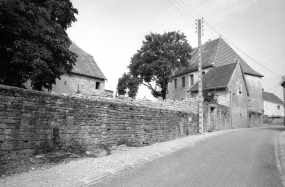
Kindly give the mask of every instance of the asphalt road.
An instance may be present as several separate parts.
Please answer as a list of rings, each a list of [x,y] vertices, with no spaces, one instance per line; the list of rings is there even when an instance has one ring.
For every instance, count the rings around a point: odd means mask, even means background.
[[[90,186],[94,187],[171,187],[213,187],[217,186],[222,187],[279,187],[283,186],[279,174],[276,164],[275,153],[275,139],[279,133],[285,129],[281,127],[265,128],[247,129],[230,132],[223,135],[212,138],[199,143],[193,147],[183,149],[148,163],[105,179]]]

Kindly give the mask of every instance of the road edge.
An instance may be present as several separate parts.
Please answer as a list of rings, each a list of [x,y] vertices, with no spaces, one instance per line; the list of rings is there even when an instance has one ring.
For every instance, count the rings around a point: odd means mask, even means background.
[[[275,151],[276,163],[280,176],[283,186],[285,187],[285,149],[283,145],[285,145],[285,137],[283,139],[283,135],[284,137],[285,135],[285,131],[281,131],[277,136],[275,140]]]
[[[183,142],[177,143],[177,145],[172,146],[162,151],[155,153],[148,157],[143,157],[131,163],[127,163],[122,167],[118,169],[114,170],[107,170],[100,172],[96,174],[90,175],[74,183],[72,183],[64,187],[86,187],[91,185],[102,179],[106,178],[113,175],[116,175],[122,172],[127,170],[132,169],[140,165],[142,165],[167,155],[175,152],[181,149],[192,147],[196,144],[203,141],[213,137],[221,135],[226,133],[230,131],[218,131],[214,134],[209,134],[206,137],[202,135],[196,140],[194,141]]]
[[[140,165],[142,165],[167,155],[178,151],[178,150],[190,147],[193,147],[198,143],[211,138],[214,137],[222,135],[233,131],[238,131],[251,129],[262,128],[267,128],[267,126],[261,126],[263,127],[246,128],[232,129],[217,131],[214,132],[216,133],[207,133],[206,132],[207,136],[202,136],[206,134],[200,134],[198,139],[193,141],[194,140],[190,140],[181,142],[177,142],[177,144],[170,147],[162,151],[153,154],[148,157],[142,157],[139,159],[131,163],[127,163],[125,164],[120,168],[113,170],[105,170],[96,174],[91,175],[73,183],[67,185],[64,187],[86,187],[91,185],[102,179],[115,175],[117,175],[122,172],[132,169]],[[285,150],[284,152],[284,164],[285,162]],[[285,163],[284,165],[284,170],[285,168]],[[285,178],[284,176],[284,180],[285,182]]]

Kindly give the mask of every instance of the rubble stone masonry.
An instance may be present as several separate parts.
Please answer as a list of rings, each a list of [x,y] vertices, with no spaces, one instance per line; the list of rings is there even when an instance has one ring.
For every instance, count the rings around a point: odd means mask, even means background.
[[[0,85],[0,154],[4,154],[15,151],[17,152],[38,153],[48,151],[52,149],[75,150],[85,150],[89,147],[95,146],[100,144],[109,145],[116,145],[121,142],[129,142],[133,146],[142,146],[157,142],[170,140],[198,132],[197,113],[197,100],[191,99],[180,101],[158,101],[156,102],[144,100],[139,101],[128,99],[89,97],[85,98],[79,95],[73,97],[33,91]]]

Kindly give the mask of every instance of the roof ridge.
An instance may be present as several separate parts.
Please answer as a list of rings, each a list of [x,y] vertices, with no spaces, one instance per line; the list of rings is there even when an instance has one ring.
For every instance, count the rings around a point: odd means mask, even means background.
[[[283,104],[284,106],[285,102],[273,93],[269,92],[267,92],[263,91],[262,96],[263,100],[271,102],[278,104]]]
[[[215,62],[217,54],[217,52],[219,48],[220,44],[220,39],[222,38],[218,38],[218,42],[215,53],[212,63],[213,63],[213,66],[215,66]]]

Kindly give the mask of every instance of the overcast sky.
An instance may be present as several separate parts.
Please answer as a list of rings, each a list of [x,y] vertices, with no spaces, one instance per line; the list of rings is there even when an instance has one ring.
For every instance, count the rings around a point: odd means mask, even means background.
[[[215,39],[219,37],[218,31],[222,36],[222,38],[227,39],[232,47],[237,47],[249,56],[249,57],[236,50],[247,63],[255,70],[264,75],[263,80],[263,88],[267,91],[274,93],[280,98],[283,99],[281,86],[277,86],[281,80],[281,76],[285,75],[285,0],[71,0],[74,7],[78,9],[77,22],[73,23],[71,28],[67,31],[70,38],[81,48],[85,51],[91,54],[108,80],[105,88],[116,92],[116,88],[118,80],[127,69],[131,58],[141,46],[145,36],[151,32],[161,33],[171,31],[180,31],[185,33],[189,42],[192,47],[197,47],[197,35],[195,32],[195,18],[198,19],[194,11],[201,15],[208,24],[205,24],[205,34],[202,39],[203,43],[210,39]],[[150,91],[146,88],[140,88],[138,98],[146,97],[151,98]],[[257,64],[256,61],[270,70],[276,74],[274,74]]]

